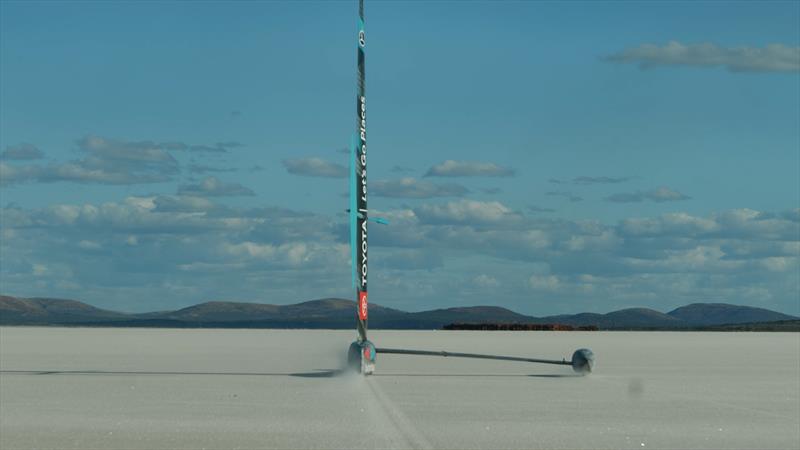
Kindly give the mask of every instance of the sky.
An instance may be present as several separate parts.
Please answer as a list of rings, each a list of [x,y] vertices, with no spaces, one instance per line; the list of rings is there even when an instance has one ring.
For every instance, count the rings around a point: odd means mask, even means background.
[[[678,2],[366,1],[369,208],[392,223],[370,227],[370,301],[408,311],[489,304],[535,315],[648,307],[664,311],[693,302],[727,302],[800,314],[800,2]],[[172,309],[212,300],[285,304],[325,297],[352,298],[347,220],[347,150],[354,128],[357,1],[313,2],[0,2],[0,290],[3,294],[78,299],[100,307],[131,312]]]

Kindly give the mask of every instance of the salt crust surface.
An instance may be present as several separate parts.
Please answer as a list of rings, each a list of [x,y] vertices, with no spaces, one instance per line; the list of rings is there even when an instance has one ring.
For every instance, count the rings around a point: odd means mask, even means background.
[[[800,449],[800,333],[534,332],[370,331],[376,346],[487,353],[560,359],[580,347],[590,347],[597,356],[596,372],[587,377],[574,377],[569,367],[462,359],[379,355],[376,375],[368,378],[337,373],[354,332],[315,330],[204,330],[1,327],[0,342],[0,449],[98,449],[431,448],[778,449]]]

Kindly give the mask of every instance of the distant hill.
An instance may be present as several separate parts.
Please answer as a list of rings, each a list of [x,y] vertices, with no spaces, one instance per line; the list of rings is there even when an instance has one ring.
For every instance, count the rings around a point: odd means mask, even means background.
[[[539,319],[540,321],[548,323],[560,323],[575,326],[588,326],[593,325],[603,329],[624,329],[633,328],[637,329],[648,328],[678,328],[688,325],[681,320],[651,309],[645,308],[630,308],[611,312],[606,314],[586,313],[571,315],[550,316]]]
[[[325,328],[352,328],[356,305],[354,301],[342,299],[329,298],[288,305],[281,305],[250,303],[224,302],[219,301],[203,303],[171,312],[151,313],[146,315],[148,319],[178,321],[199,324],[221,324],[258,325],[277,328],[296,327]],[[382,317],[391,317],[408,313],[371,304],[369,308],[371,320],[378,320]]]
[[[448,324],[455,323],[535,323],[535,318],[523,315],[501,307],[484,306],[462,307],[432,310],[412,313],[404,313],[384,316],[380,315],[370,317],[371,326],[380,328],[401,329],[439,329]]]
[[[680,307],[666,314],[672,317],[697,326],[749,323],[758,323],[798,319],[795,317],[762,308],[732,305],[721,303],[696,303]]]
[[[719,325],[707,327],[703,327],[703,330],[716,331],[755,331],[800,332],[800,320],[785,320],[781,321],[767,322]]]
[[[126,314],[100,309],[78,301],[72,300],[41,298],[22,299],[4,295],[0,295],[0,324],[50,324],[80,322],[102,321],[125,318]]]
[[[74,300],[0,296],[0,325],[57,325],[181,327],[254,328],[314,328],[345,329],[353,327],[356,304],[352,300],[328,298],[287,305],[217,301],[208,302],[173,311],[163,311],[140,314],[129,314],[105,310]],[[450,324],[557,324],[575,327],[595,327],[608,330],[637,329],[699,329],[740,324],[751,324],[759,329],[769,329],[769,323],[777,321],[787,322],[781,329],[791,329],[798,318],[765,309],[725,304],[703,304],[699,303],[678,308],[665,314],[648,308],[632,308],[615,311],[606,314],[586,313],[540,317],[527,316],[504,308],[491,306],[458,307],[410,313],[373,304],[368,308],[371,328],[396,329],[440,329]]]

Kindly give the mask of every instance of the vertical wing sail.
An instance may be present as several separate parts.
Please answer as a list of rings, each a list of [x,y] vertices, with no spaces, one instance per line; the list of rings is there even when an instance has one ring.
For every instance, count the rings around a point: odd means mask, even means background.
[[[368,213],[367,204],[367,165],[365,77],[365,49],[364,0],[359,0],[359,14],[357,42],[357,108],[356,112],[357,123],[354,149],[351,153],[351,175],[355,180],[351,184],[351,207],[350,211],[351,227],[351,245],[355,245],[354,259],[356,292],[357,299],[358,335],[358,341],[365,341],[367,337],[368,300],[367,295],[367,270],[368,255],[367,232]]]

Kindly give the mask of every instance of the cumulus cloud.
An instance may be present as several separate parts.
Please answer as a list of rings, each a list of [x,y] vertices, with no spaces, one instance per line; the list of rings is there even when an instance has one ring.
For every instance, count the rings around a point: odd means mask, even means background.
[[[486,288],[503,301],[499,304],[534,313],[562,306],[567,312],[627,306],[652,306],[662,309],[696,301],[720,301],[742,303],[795,311],[800,265],[800,232],[797,210],[769,212],[738,208],[702,216],[683,213],[628,219],[612,224],[590,221],[526,217],[499,202],[461,200],[372,213],[391,219],[391,227],[370,227],[373,290],[380,303],[411,308],[450,306],[456,297],[461,304],[487,304]],[[91,204],[62,204],[36,209],[5,207],[0,213],[0,250],[8,264],[0,265],[4,289],[29,295],[67,295],[84,299],[131,298],[157,298],[166,305],[195,303],[213,296],[252,301],[287,302],[323,296],[349,296],[349,256],[347,224],[337,216],[328,217],[278,208],[240,209],[215,205],[206,197],[167,195],[129,198],[119,202]]]
[[[0,167],[1,183],[6,184],[29,182],[65,182],[111,184],[128,184],[151,183],[169,181],[179,172],[179,164],[172,156],[158,145],[150,141],[123,141],[94,136],[87,136],[76,142],[79,151],[85,157],[70,162],[45,165],[11,166],[7,165]]]
[[[7,184],[30,182],[40,182],[44,183],[59,182],[92,183],[117,185],[151,183],[170,181],[172,177],[164,173],[125,172],[110,170],[98,167],[92,168],[81,162],[53,164],[46,166],[31,166],[13,167],[0,163],[0,183]]]
[[[598,176],[581,176],[573,178],[572,180],[561,180],[552,178],[548,180],[550,183],[557,184],[565,184],[569,183],[579,185],[608,184],[617,184],[631,180],[634,177],[620,177]]]
[[[206,198],[186,195],[162,195],[154,198],[153,203],[155,207],[152,211],[157,212],[204,212],[209,211],[215,208],[215,204]]]
[[[512,220],[520,216],[503,204],[497,201],[489,201],[489,202],[469,200],[460,200],[437,205],[427,204],[414,209],[415,214],[423,223],[436,223],[440,224],[453,223],[463,223],[484,224],[488,223]]]
[[[618,203],[626,203],[641,202],[647,200],[660,203],[664,202],[688,200],[692,198],[668,187],[660,187],[649,191],[639,191],[631,193],[619,193],[613,194],[605,198],[606,201]]]
[[[449,183],[445,184],[438,184],[411,178],[403,178],[394,180],[378,180],[370,183],[370,193],[379,197],[402,198],[413,198],[418,199],[440,197],[459,197],[469,193],[468,189],[458,184]]]
[[[227,243],[221,246],[223,253],[238,260],[253,260],[262,261],[272,264],[285,265],[291,267],[301,267],[312,261],[315,257],[316,252],[328,250],[316,244],[304,242],[290,242],[277,245],[269,243],[259,243],[247,241],[233,244]]]
[[[252,196],[256,194],[250,189],[245,187],[238,183],[232,182],[224,182],[213,176],[208,176],[196,184],[183,185],[178,188],[178,193],[184,195],[201,197],[224,196]]]
[[[395,165],[390,169],[391,172],[396,173],[406,173],[413,172],[413,169],[405,166]]]
[[[630,48],[604,58],[608,61],[618,63],[633,63],[638,64],[640,68],[645,69],[661,66],[714,67],[723,67],[732,72],[800,72],[800,47],[792,47],[781,44],[770,44],[762,48],[745,46],[735,47],[724,47],[711,43],[685,44],[675,41],[670,41],[665,45],[643,44],[638,47]]]
[[[402,270],[433,270],[444,266],[444,261],[440,252],[423,249],[398,249],[383,256],[374,262],[377,269]]]
[[[800,208],[796,208],[794,209],[790,209],[780,213],[780,217],[787,220],[800,223]],[[767,215],[767,213],[762,213],[763,215]]]
[[[431,167],[425,174],[426,177],[434,176],[447,177],[510,177],[516,173],[513,169],[505,167],[489,162],[461,161],[448,160]]]
[[[655,218],[631,218],[623,220],[620,225],[620,230],[626,234],[632,236],[672,236],[695,237],[711,234],[720,230],[720,225],[715,218],[706,218],[693,216],[686,213],[678,212],[680,213],[668,213]]]
[[[558,277],[554,275],[541,275],[535,274],[530,276],[527,282],[528,287],[533,290],[555,291],[559,289],[560,285],[560,281]]]
[[[245,146],[241,143],[236,141],[219,142],[211,145],[201,144],[190,144],[179,141],[168,141],[155,144],[158,148],[173,151],[186,151],[204,153],[228,153],[231,149]]]
[[[312,158],[289,159],[283,160],[283,164],[289,173],[296,175],[316,177],[341,178],[345,178],[349,175],[347,168],[338,164],[329,162],[319,158],[311,157]]]
[[[586,185],[593,184],[614,184],[629,181],[632,177],[619,177],[597,176],[593,177],[589,176],[580,176],[573,179],[574,184],[582,184]]]
[[[767,239],[789,241],[800,241],[800,226],[796,218],[797,209],[786,211],[781,214],[776,214],[758,211],[746,208],[721,211],[712,215],[713,220],[718,223],[721,228],[721,237],[729,237],[748,236],[752,239]]]
[[[13,166],[0,161],[0,186],[4,186],[16,183],[26,182],[35,179],[36,175],[34,171],[40,169],[35,166]]]
[[[783,214],[774,214],[756,211],[751,209],[744,208],[718,212],[706,217],[693,216],[686,213],[671,213],[651,218],[632,218],[621,221],[619,228],[623,232],[632,236],[643,237],[678,237],[700,239],[725,239],[794,242],[800,240],[800,229],[797,223],[789,219]]]
[[[535,213],[551,213],[556,211],[557,210],[551,208],[541,207],[533,205],[529,205],[531,206],[528,206],[528,211]]]
[[[158,142],[148,141],[129,141],[90,135],[76,141],[76,150],[82,157],[70,161],[31,165],[11,165],[0,161],[0,185],[30,182],[50,183],[55,182],[68,182],[90,184],[107,184],[118,185],[152,183],[174,181],[181,170],[180,164],[170,152],[199,151],[222,153],[244,144],[233,141],[217,143],[213,145],[191,145],[177,141]],[[41,158],[42,154],[37,148],[29,144],[22,144],[5,149],[2,155],[2,160],[17,160]],[[224,172],[236,170],[227,168],[219,168],[193,163],[188,168],[191,173]]]
[[[0,264],[0,275],[4,290],[21,295],[46,295],[82,299],[101,306],[140,311],[182,306],[213,298],[233,298],[244,301],[289,302],[326,296],[343,297],[349,293],[348,263],[349,251],[346,245],[336,240],[330,230],[330,220],[324,217],[309,221],[308,214],[276,208],[264,208],[260,210],[207,209],[206,199],[171,198],[133,197],[124,201],[98,204],[61,204],[39,209],[5,208],[0,212],[0,252],[14,264]],[[313,221],[313,226],[302,226]]]
[[[216,145],[212,146],[208,145],[203,145],[197,144],[199,145],[194,145],[188,146],[188,150],[192,152],[197,152],[218,153],[224,153],[228,151],[227,148]]]
[[[191,173],[201,174],[210,173],[218,173],[235,172],[239,169],[233,168],[218,167],[212,166],[192,163],[187,166],[188,171]]]
[[[571,192],[565,191],[550,191],[545,193],[545,195],[550,196],[562,197],[572,202],[578,202],[583,201],[583,198]]]
[[[499,281],[494,277],[490,275],[484,274],[480,274],[472,279],[472,283],[477,286],[483,288],[492,288],[496,287],[500,285]]]
[[[44,158],[44,154],[40,149],[33,145],[28,143],[20,143],[20,144],[9,146],[0,154],[0,159],[11,160],[32,160]]]
[[[116,164],[132,163],[137,164],[160,164],[164,163],[173,164],[175,160],[171,155],[163,150],[159,145],[149,141],[125,141],[106,138],[98,136],[87,136],[77,141],[78,148],[87,154],[88,164],[99,166],[112,166]]]
[[[163,142],[158,144],[159,147],[166,150],[179,151],[183,151],[188,149],[189,145],[185,143],[177,141],[169,141],[167,142]]]
[[[234,148],[243,147],[246,145],[242,143],[237,141],[226,141],[224,142],[220,142],[216,143],[216,146],[231,149],[229,148]]]

